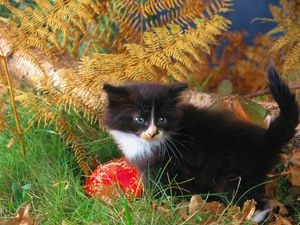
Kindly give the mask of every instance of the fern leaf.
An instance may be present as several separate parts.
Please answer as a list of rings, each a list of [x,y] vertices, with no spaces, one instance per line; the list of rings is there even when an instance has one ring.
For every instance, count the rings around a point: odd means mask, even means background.
[[[296,68],[300,68],[299,61],[300,63],[300,42],[299,42],[292,47],[291,47],[286,56],[284,60],[283,70],[286,71],[287,71],[292,68],[294,70]]]

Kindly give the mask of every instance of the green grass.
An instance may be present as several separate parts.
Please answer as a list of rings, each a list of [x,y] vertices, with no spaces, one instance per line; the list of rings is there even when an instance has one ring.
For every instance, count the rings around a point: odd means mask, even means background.
[[[11,140],[11,133],[5,132],[0,134],[0,222],[13,217],[15,212],[23,203],[28,202],[31,204],[31,213],[33,218],[40,224],[62,224],[63,220],[67,224],[124,224],[128,225],[135,224],[170,224],[170,216],[153,208],[151,196],[129,201],[124,197],[114,199],[111,204],[108,204],[96,199],[88,199],[85,194],[83,188],[85,178],[80,171],[74,158],[73,150],[65,147],[64,141],[54,132],[50,129],[46,128],[32,128],[24,137],[27,154],[25,159],[22,155],[18,143],[7,149],[6,144]],[[105,161],[119,156],[116,147],[106,133],[100,132],[98,141],[84,143],[89,149],[89,154],[99,153],[96,155]],[[174,224],[177,224],[179,216],[175,215],[175,208],[170,204],[170,212]],[[26,117],[21,115],[21,119],[25,127]],[[166,198],[156,199],[158,205]]]
[[[54,131],[49,128],[32,128],[24,137],[27,153],[26,158],[23,157],[17,139],[15,145],[10,148],[5,147],[11,138],[11,133],[5,132],[0,134],[0,222],[8,219],[14,217],[17,209],[24,203],[30,203],[32,217],[40,224],[76,224],[123,224],[127,225],[140,224],[189,224],[194,220],[198,221],[211,215],[197,216],[184,222],[177,213],[178,209],[184,206],[178,206],[179,198],[168,198],[162,187],[158,185],[153,193],[157,193],[157,190],[162,192],[162,196],[154,199],[152,192],[147,194],[142,198],[129,201],[124,197],[114,198],[110,204],[105,203],[100,200],[93,198],[87,198],[83,189],[85,178],[79,169],[72,150],[66,147],[64,142]],[[89,155],[96,155],[99,161],[103,162],[121,156],[112,140],[106,133],[102,132],[96,128],[90,132],[93,133],[98,132],[96,141],[85,140],[84,145],[89,149]],[[22,126],[25,127],[29,117],[21,111],[21,116]],[[70,115],[69,121],[75,126],[79,123],[78,118],[74,115]],[[10,119],[11,126],[14,125],[13,118]],[[160,209],[153,206],[163,206],[163,210]]]

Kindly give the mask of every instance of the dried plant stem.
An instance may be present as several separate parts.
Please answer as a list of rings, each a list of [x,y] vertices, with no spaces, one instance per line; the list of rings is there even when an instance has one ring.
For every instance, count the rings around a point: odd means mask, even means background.
[[[13,90],[10,78],[7,64],[6,59],[3,55],[1,48],[0,50],[1,56],[0,56],[4,69],[4,71],[8,85],[8,86],[10,93],[13,107],[15,120],[17,129],[17,133],[16,133],[19,139],[23,155],[25,156],[26,154],[25,145],[24,143],[22,130],[20,124],[19,116],[18,115],[17,108],[14,95],[14,90]]]
[[[244,97],[249,98],[260,96],[267,94],[271,93],[270,92],[269,89],[263,89],[261,90],[260,90],[256,92],[245,95]],[[294,83],[296,84],[292,84],[288,85],[290,89],[300,89],[300,83]]]

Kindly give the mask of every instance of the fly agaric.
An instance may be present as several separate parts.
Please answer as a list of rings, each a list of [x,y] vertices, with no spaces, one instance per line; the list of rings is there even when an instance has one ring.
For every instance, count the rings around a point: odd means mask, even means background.
[[[84,188],[88,197],[95,196],[95,195],[106,202],[110,202],[110,198],[118,196],[121,193],[125,194],[126,197],[130,199],[136,197],[141,197],[143,190],[141,181],[136,167],[129,163],[124,157],[117,159],[113,160],[101,165],[99,165],[87,179],[86,184]]]

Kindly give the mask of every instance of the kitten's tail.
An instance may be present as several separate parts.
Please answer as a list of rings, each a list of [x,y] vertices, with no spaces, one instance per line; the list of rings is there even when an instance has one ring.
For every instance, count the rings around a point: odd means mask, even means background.
[[[295,99],[295,95],[291,93],[288,87],[280,77],[273,66],[268,69],[268,86],[271,93],[274,99],[277,103],[280,109],[280,113],[278,117],[273,121],[271,123],[267,131],[268,140],[270,144],[274,146],[279,147],[286,143],[293,137],[295,133],[295,129],[299,122],[299,110]]]

